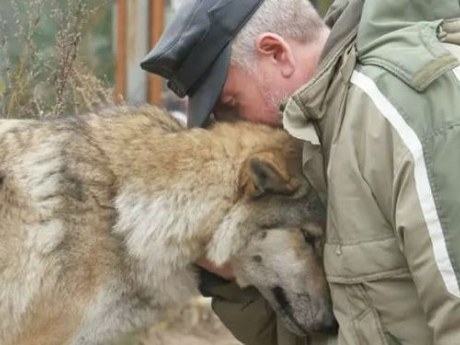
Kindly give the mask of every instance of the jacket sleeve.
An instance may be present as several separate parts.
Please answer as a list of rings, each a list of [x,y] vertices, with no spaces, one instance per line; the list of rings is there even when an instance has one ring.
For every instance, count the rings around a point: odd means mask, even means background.
[[[260,345],[264,344],[271,345],[277,345],[276,318],[274,313],[267,304],[263,297],[259,294],[255,295],[250,300],[244,301],[240,299],[227,299],[223,297],[213,297],[212,302],[213,309],[223,323],[239,341],[246,345]],[[230,282],[227,290],[235,290],[230,294],[238,293],[242,297],[249,292],[240,290]]]
[[[383,208],[386,216],[396,234],[397,240],[406,262],[427,323],[433,334],[433,344],[438,345],[460,344],[460,193],[460,78],[451,70],[445,71],[423,93],[416,91],[389,73],[380,73],[381,69],[371,67],[353,73],[351,82],[358,87],[355,98],[361,100],[360,109],[374,115],[366,128],[378,127],[378,134],[373,136],[372,145],[364,147],[368,155],[367,176],[371,185],[373,196]],[[378,75],[376,84],[368,75]],[[361,91],[370,98],[363,97]]]
[[[456,344],[460,342],[460,292],[459,288],[460,266],[460,182],[459,178],[460,166],[460,126],[458,125],[435,134],[417,150],[412,147],[396,173],[394,185],[395,193],[395,228],[425,312],[428,323],[433,330],[434,344],[439,345]]]
[[[276,324],[276,319],[275,314],[270,308],[257,290],[253,288],[241,289],[233,282],[227,281],[213,274],[201,269],[200,272],[200,290],[203,295],[207,297],[212,297],[212,307],[214,311],[224,324],[240,342],[246,345],[277,345]]]
[[[200,290],[203,295],[207,297],[212,297],[212,308],[222,322],[232,333],[239,341],[246,345],[337,345],[337,337],[318,334],[311,335],[307,338],[297,336],[287,330],[279,319],[268,303],[258,291],[257,289],[251,287],[244,289],[239,288],[234,282],[227,281],[204,270],[200,270]]]

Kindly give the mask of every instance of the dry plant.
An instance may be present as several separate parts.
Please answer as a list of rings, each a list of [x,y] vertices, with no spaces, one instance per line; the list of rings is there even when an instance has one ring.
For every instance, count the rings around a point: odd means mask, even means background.
[[[183,306],[170,309],[167,313],[150,328],[143,332],[128,335],[111,345],[241,345],[222,324],[216,315],[212,311],[209,298],[198,297]]]
[[[1,112],[3,107],[4,101],[4,96],[6,89],[6,85],[5,76],[9,68],[8,60],[6,55],[7,47],[7,40],[6,35],[0,36],[0,110]],[[6,28],[7,24],[5,19],[1,16],[0,12],[0,33],[6,32]],[[2,113],[0,112],[0,118]]]
[[[99,1],[97,5],[91,5],[89,0],[12,0],[10,3],[13,20],[7,25],[14,25],[14,35],[0,37],[0,117],[7,118],[23,118],[71,115],[95,109],[102,106],[115,104],[113,91],[106,82],[99,79],[90,71],[84,68],[79,59],[79,46],[81,42],[83,29],[89,18],[97,13],[100,8],[108,4],[109,0]],[[55,42],[51,49],[43,50],[38,49],[36,41],[45,21],[52,21],[56,31]],[[14,60],[11,56],[10,44],[11,40],[20,46],[18,55]],[[0,32],[6,32],[7,20],[0,18]]]

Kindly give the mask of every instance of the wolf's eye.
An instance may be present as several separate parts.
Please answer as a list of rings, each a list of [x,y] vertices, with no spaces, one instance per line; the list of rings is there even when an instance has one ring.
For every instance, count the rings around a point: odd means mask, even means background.
[[[305,232],[303,232],[303,235],[305,242],[313,246],[314,246],[316,242],[316,238],[313,236]]]
[[[257,263],[261,263],[262,261],[262,256],[258,255],[254,255],[252,258],[254,262],[255,261]]]

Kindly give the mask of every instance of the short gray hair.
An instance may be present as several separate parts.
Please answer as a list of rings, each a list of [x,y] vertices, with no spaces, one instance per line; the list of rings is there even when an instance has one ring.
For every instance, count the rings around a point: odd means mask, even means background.
[[[235,38],[232,43],[232,50],[231,63],[236,65],[248,71],[253,71],[256,54],[255,40],[261,34],[265,32],[269,32],[304,43],[314,42],[318,38],[321,31],[325,26],[323,21],[309,0],[265,0],[252,17]]]

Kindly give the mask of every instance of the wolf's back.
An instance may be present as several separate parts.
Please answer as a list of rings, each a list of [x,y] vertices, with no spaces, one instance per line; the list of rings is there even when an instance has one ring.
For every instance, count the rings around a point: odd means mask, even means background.
[[[20,320],[23,325],[27,323],[26,307],[38,300],[51,306],[55,300],[69,296],[85,299],[89,292],[93,294],[100,282],[113,272],[122,270],[123,263],[119,262],[119,244],[110,232],[116,218],[113,201],[116,190],[116,178],[111,169],[112,160],[105,155],[108,149],[116,145],[121,149],[124,137],[127,145],[137,138],[135,134],[150,130],[153,137],[181,131],[185,127],[165,112],[153,107],[119,107],[104,110],[97,114],[88,114],[81,116],[48,120],[0,120],[0,320],[0,343],[9,345],[8,338],[17,331],[15,322]],[[79,313],[69,308],[55,312],[69,324],[75,324],[70,318]],[[58,280],[61,285],[58,292],[53,285]],[[121,157],[118,164],[128,164]]]

